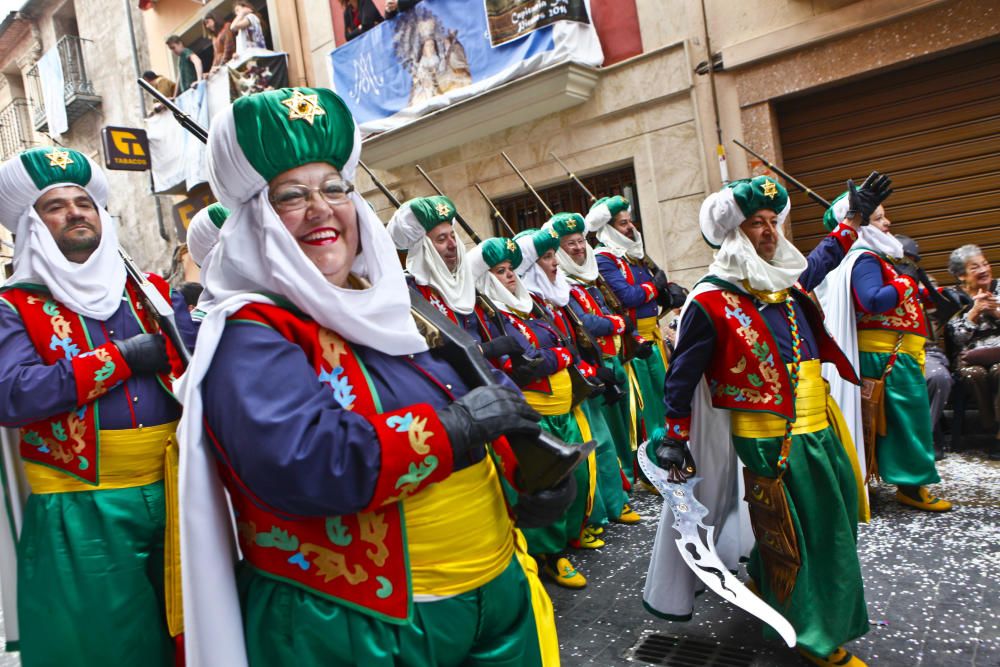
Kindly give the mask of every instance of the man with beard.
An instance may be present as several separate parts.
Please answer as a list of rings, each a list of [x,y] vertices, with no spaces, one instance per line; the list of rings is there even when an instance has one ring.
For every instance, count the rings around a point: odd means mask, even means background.
[[[0,295],[0,423],[20,429],[20,457],[32,492],[26,501],[18,548],[17,579],[20,650],[25,664],[109,665],[114,664],[173,665],[174,649],[170,635],[179,631],[179,618],[164,614],[165,572],[176,566],[163,543],[170,534],[164,487],[165,452],[172,444],[181,409],[171,393],[173,379],[182,370],[177,352],[160,333],[127,275],[118,251],[116,224],[105,209],[109,187],[102,170],[82,153],[64,148],[31,148],[0,166],[0,222],[16,233],[15,272]],[[172,304],[183,337],[192,346],[194,334],[185,304],[158,276],[149,279]],[[6,610],[8,629],[12,626],[11,610]]]
[[[768,176],[733,182],[705,200],[700,210],[700,229],[707,242],[718,249],[706,276],[693,290],[683,312],[676,350],[665,384],[667,420],[642,453],[668,472],[670,482],[685,483],[697,471],[703,478],[697,489],[698,499],[706,506],[720,556],[733,571],[752,546],[739,491],[745,487],[755,544],[747,568],[760,596],[787,618],[796,631],[799,651],[816,665],[864,665],[840,646],[868,631],[868,623],[856,546],[861,481],[852,447],[842,439],[843,429],[820,372],[820,362],[830,362],[850,381],[857,382],[852,367],[824,327],[821,314],[807,293],[840,262],[856,237],[854,222],[839,225],[806,259],[780,232],[790,207],[786,189]],[[644,604],[653,614],[674,620],[688,620],[692,612],[697,579],[681,560],[669,504],[664,504],[644,592]],[[887,193],[863,189],[867,216]],[[736,478],[742,467],[744,485]]]
[[[632,221],[630,204],[624,197],[617,195],[598,200],[591,209],[586,218],[587,229],[596,232],[600,244],[596,250],[598,270],[635,323],[640,336],[655,343],[652,353],[647,359],[639,358],[632,361],[642,399],[642,417],[647,434],[663,422],[663,383],[668,362],[657,317],[660,304],[669,309],[683,305],[683,293],[675,287],[671,288],[664,273],[659,272],[655,275],[650,261],[646,258],[642,236]]]
[[[902,504],[925,511],[942,512],[951,509],[951,503],[930,494],[925,485],[940,482],[935,465],[930,407],[924,372],[929,325],[923,302],[931,303],[912,276],[898,272],[896,264],[904,258],[904,247],[890,231],[891,223],[883,206],[879,205],[863,218],[858,240],[842,265],[819,292],[832,332],[859,373],[875,388],[870,405],[876,417],[862,452],[863,432],[861,390],[831,379],[831,391],[853,427],[855,442],[866,461],[866,477],[877,477],[897,486],[896,500]],[[850,215],[857,205],[858,192],[849,190],[836,199],[823,218],[828,228]]]

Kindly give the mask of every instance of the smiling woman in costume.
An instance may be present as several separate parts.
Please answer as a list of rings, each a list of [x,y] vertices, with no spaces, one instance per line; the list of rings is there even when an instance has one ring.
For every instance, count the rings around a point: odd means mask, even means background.
[[[180,391],[187,410],[180,428],[184,462],[181,474],[182,548],[188,665],[286,665],[319,664],[386,665],[460,664],[541,665],[557,653],[551,607],[505,505],[495,457],[513,480],[516,467],[500,435],[537,432],[537,416],[514,391],[494,386],[469,390],[453,367],[431,354],[411,319],[405,279],[387,231],[351,184],[360,153],[360,136],[345,103],[328,89],[283,89],[241,98],[214,120],[209,139],[209,180],[220,202],[232,211],[204,270],[204,282],[216,300],[200,326],[199,347]],[[222,490],[230,494],[243,563],[228,560],[234,529]]]

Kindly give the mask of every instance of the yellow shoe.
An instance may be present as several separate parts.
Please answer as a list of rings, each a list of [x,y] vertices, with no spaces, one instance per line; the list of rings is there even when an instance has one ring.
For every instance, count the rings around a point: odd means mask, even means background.
[[[644,480],[638,480],[640,487],[650,493],[654,494],[658,496],[663,496],[660,492],[656,487],[649,483]]]
[[[584,528],[585,532],[589,532],[594,535],[600,535],[604,533],[604,527],[598,526],[589,525]]]
[[[567,558],[561,557],[557,559],[554,568],[546,558],[543,570],[556,584],[567,588],[578,589],[585,587],[587,582],[584,576],[575,569]]]
[[[584,530],[579,540],[571,541],[571,545],[576,548],[589,549],[597,549],[605,546],[605,542],[594,534],[585,530]]]
[[[622,509],[621,513],[617,520],[617,522],[625,524],[634,524],[641,521],[641,516],[636,512],[627,504],[625,504]]]
[[[830,655],[825,658],[818,657],[801,648],[797,649],[801,655],[811,662],[822,667],[867,667],[866,663],[841,647],[837,647]]]
[[[910,506],[921,510],[933,512],[944,512],[952,509],[952,504],[948,501],[930,495],[926,488],[922,486],[897,486],[896,500],[902,504]]]

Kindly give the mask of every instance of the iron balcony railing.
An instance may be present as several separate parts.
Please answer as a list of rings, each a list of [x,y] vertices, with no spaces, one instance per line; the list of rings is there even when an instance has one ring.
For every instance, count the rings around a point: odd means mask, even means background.
[[[0,160],[6,160],[15,154],[32,146],[32,132],[29,117],[29,102],[24,98],[15,98],[0,111]]]
[[[62,68],[64,85],[64,97],[67,114],[67,120],[70,125],[78,118],[100,104],[101,99],[95,90],[86,70],[83,44],[88,41],[74,35],[64,35],[56,44]],[[36,130],[45,132],[48,128],[48,124],[42,91],[41,80],[36,63],[28,72],[33,123]]]

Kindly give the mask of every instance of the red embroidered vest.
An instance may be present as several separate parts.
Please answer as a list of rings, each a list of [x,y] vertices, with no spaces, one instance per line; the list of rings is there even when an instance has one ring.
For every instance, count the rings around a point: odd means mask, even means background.
[[[52,365],[63,359],[70,359],[77,390],[77,410],[48,417],[20,428],[20,452],[23,459],[53,468],[94,486],[100,484],[100,466],[99,417],[95,401],[132,375],[116,346],[110,342],[96,347],[92,345],[82,317],[54,299],[45,287],[38,285],[17,285],[3,291],[2,298],[16,309],[37,352],[46,365]],[[130,282],[126,282],[126,293],[133,313],[142,332],[156,332],[158,328]],[[167,340],[168,355],[171,361],[172,373],[158,375],[159,384],[172,397],[173,378],[182,372],[183,367],[173,345]],[[161,277],[150,274],[149,279],[166,299],[170,301],[169,286]]]
[[[926,314],[920,300],[919,290],[910,283],[900,293],[902,297],[899,304],[890,311],[875,314],[863,312],[860,308],[856,308],[857,326],[859,330],[868,329],[881,329],[913,334],[926,338],[929,334]],[[900,274],[896,272],[892,264],[876,253],[867,253],[878,259],[882,273],[883,282],[888,284],[900,278]]]
[[[795,408],[787,368],[781,358],[777,342],[751,298],[734,290],[721,289],[701,292],[693,298],[710,319],[717,336],[711,363],[705,373],[709,386],[713,406],[722,409],[769,412],[793,421],[795,417]],[[821,360],[835,363],[840,374],[849,381],[858,382],[853,367],[827,332],[817,309],[808,296],[794,289],[798,311],[804,313],[816,338]]]
[[[578,303],[585,313],[604,317],[608,316],[601,310],[600,305],[592,295],[583,286],[577,285],[571,285],[571,297]],[[603,355],[606,356],[614,356],[616,353],[614,335],[595,337]]]
[[[366,510],[353,515],[322,517],[289,516],[268,506],[240,481],[207,424],[206,430],[222,461],[219,471],[232,497],[240,546],[247,561],[264,574],[394,623],[407,622],[411,609],[411,594],[401,500],[448,476],[452,469],[452,453],[448,438],[432,406],[418,403],[392,412],[382,412],[362,364],[349,345],[335,333],[276,305],[252,304],[239,309],[229,320],[251,321],[271,327],[288,340],[300,346],[313,365],[319,381],[329,387],[340,406],[366,417],[375,429],[381,451],[381,466],[373,498]],[[515,465],[508,459],[511,474]]]

